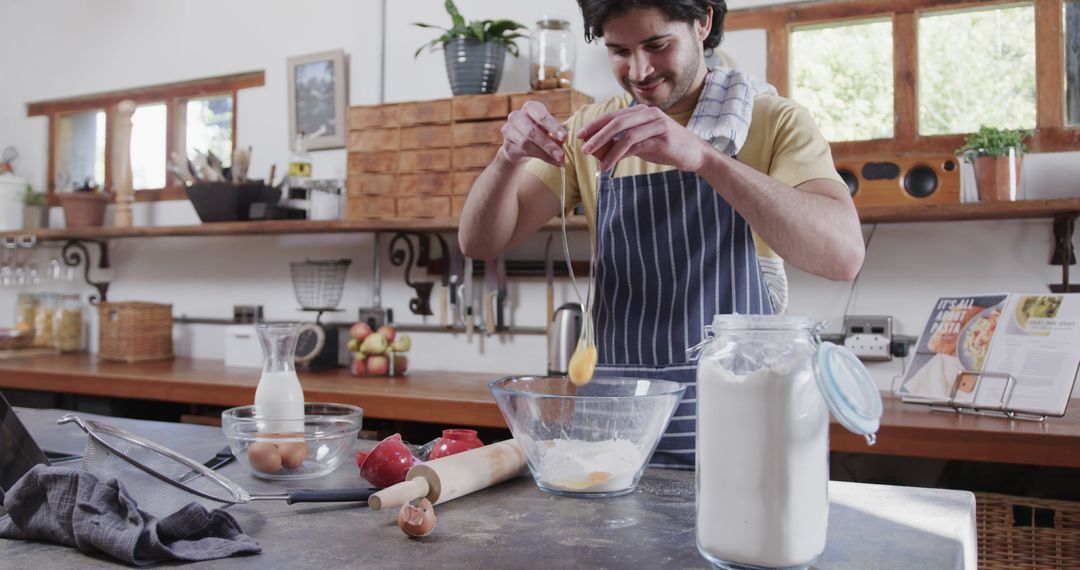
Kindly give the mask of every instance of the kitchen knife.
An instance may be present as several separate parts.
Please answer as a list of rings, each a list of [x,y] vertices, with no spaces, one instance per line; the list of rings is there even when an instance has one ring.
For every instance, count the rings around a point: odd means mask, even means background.
[[[434,504],[440,504],[513,478],[523,473],[526,463],[523,452],[516,440],[511,439],[418,464],[408,471],[405,481],[376,492],[368,498],[368,507],[374,511],[398,507],[412,500],[426,497]]]
[[[450,278],[452,271],[452,265],[448,246],[441,236],[438,236],[442,249],[443,259],[442,257],[443,266],[441,274],[441,283],[439,299],[439,311],[440,325],[445,328],[450,324],[448,317],[450,295],[449,290],[451,286],[450,282]]]
[[[496,303],[497,307],[496,320],[496,330],[501,331],[505,329],[507,324],[505,318],[505,308],[507,297],[507,289],[506,258],[501,256],[496,259],[497,291],[497,296]]]
[[[471,343],[475,325],[473,300],[475,295],[473,289],[473,259],[466,257],[464,260],[464,282],[462,286],[461,301],[464,307],[463,320],[464,320],[467,334],[467,341]]]
[[[553,284],[554,276],[554,261],[551,254],[551,250],[554,234],[549,234],[545,249],[545,265],[546,295],[546,326],[549,337],[554,316],[554,288]]]
[[[484,282],[483,305],[485,329],[487,334],[492,336],[496,331],[496,304],[498,293],[497,258],[485,260],[484,265]]]
[[[459,323],[464,321],[461,315],[461,299],[460,288],[462,268],[462,258],[459,250],[455,247],[451,247],[450,252],[450,268],[451,274],[449,280],[449,301],[451,316],[451,324],[455,326]]]

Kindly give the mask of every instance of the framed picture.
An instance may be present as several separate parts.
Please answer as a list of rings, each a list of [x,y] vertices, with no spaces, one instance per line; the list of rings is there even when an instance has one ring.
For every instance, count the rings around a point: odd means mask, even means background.
[[[314,150],[345,147],[347,127],[346,123],[347,79],[345,68],[345,54],[343,50],[325,52],[288,58],[289,144],[291,149],[298,133],[304,132],[307,136],[307,149]]]

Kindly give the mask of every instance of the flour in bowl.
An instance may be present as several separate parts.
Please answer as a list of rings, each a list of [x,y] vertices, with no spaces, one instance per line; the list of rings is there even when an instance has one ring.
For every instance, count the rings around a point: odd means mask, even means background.
[[[638,446],[630,440],[616,439],[592,442],[578,440],[556,439],[544,443],[544,451],[539,463],[538,472],[544,486],[553,489],[574,492],[607,492],[627,489],[633,485],[635,476],[644,463],[644,458]]]

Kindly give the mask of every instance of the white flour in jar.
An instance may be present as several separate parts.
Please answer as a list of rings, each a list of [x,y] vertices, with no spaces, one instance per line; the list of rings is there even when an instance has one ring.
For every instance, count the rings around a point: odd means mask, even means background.
[[[637,445],[630,440],[616,439],[592,442],[579,440],[555,439],[542,444],[543,454],[539,462],[538,470],[545,487],[572,492],[605,492],[622,490],[630,487],[637,472],[643,463],[642,454]]]
[[[765,567],[784,567],[810,564],[825,548],[828,511],[828,410],[814,380],[811,366],[796,365],[788,369],[762,369],[740,376],[724,368],[716,358],[700,361],[697,379],[698,414],[697,443],[697,474],[699,481],[697,516],[698,548],[718,560]]]

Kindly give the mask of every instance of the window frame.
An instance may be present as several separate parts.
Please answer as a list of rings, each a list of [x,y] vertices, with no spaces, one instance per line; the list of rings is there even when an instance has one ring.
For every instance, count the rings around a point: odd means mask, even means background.
[[[138,88],[113,91],[68,98],[27,103],[27,116],[45,116],[48,120],[48,157],[47,198],[50,205],[59,206],[56,187],[57,147],[57,130],[60,116],[69,114],[105,110],[105,174],[102,186],[110,189],[112,185],[113,137],[115,107],[121,100],[130,99],[138,105],[164,102],[166,106],[166,161],[174,150],[180,148],[184,134],[186,116],[182,111],[182,104],[189,99],[227,95],[232,97],[233,110],[232,123],[232,134],[234,149],[237,141],[238,90],[265,85],[265,71],[255,71]],[[135,190],[134,195],[137,202],[187,199],[183,186],[177,184],[167,172],[165,188]]]
[[[790,92],[790,35],[793,27],[811,24],[838,24],[847,21],[878,17],[891,18],[893,23],[894,130],[892,139],[830,142],[835,160],[843,160],[871,155],[891,155],[898,156],[951,154],[963,144],[966,134],[918,135],[918,13],[947,9],[982,8],[1023,4],[1017,0],[863,0],[856,2],[841,0],[824,1],[735,10],[728,13],[725,20],[725,31],[764,29],[767,35],[767,80],[785,97]],[[1080,127],[1065,125],[1064,30],[1064,0],[1026,0],[1034,5],[1036,49],[1036,127],[1028,143],[1032,152],[1054,152],[1080,149]]]

